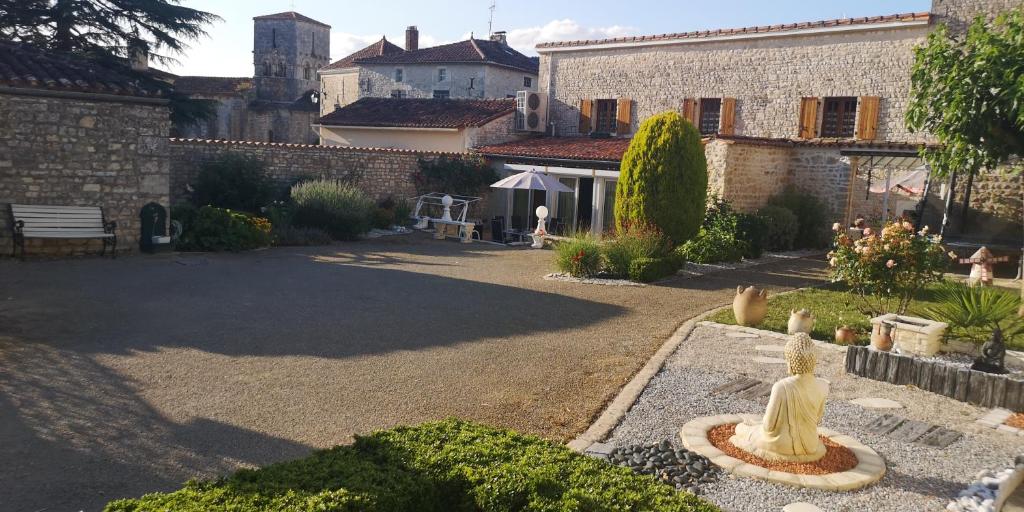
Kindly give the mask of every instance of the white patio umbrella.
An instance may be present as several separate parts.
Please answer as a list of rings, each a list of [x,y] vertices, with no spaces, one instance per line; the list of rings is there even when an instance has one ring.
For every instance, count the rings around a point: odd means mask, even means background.
[[[559,192],[574,193],[575,190],[567,186],[554,177],[540,172],[536,170],[531,170],[510,176],[490,185],[491,188],[515,189],[530,190],[542,190],[552,192]]]

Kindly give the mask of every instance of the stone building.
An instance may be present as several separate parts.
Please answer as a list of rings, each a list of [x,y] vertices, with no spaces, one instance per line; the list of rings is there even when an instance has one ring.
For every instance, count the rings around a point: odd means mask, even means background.
[[[152,201],[169,208],[169,180],[168,141],[170,123],[167,102],[157,91],[149,89],[124,69],[117,69],[77,58],[45,52],[23,45],[0,42],[0,247],[9,248],[12,243],[10,203],[58,206],[100,206],[107,220],[117,222],[118,252],[137,251],[140,234],[140,209]],[[26,253],[30,255],[98,253],[103,244],[96,240],[26,239]]]
[[[897,186],[928,175],[917,155],[922,146],[935,142],[928,134],[911,133],[903,121],[909,100],[913,51],[941,21],[960,26],[975,14],[993,14],[1022,3],[999,0],[935,0],[934,13],[929,12],[589,41],[554,42],[540,45],[540,90],[546,95],[549,138],[534,141],[539,151],[521,142],[479,148],[508,173],[542,165],[572,186],[586,188],[574,199],[534,198],[532,203],[547,202],[555,217],[598,219],[611,210],[616,174],[607,174],[606,160],[592,163],[574,158],[555,160],[542,158],[558,140],[570,148],[588,147],[592,137],[629,138],[643,120],[662,111],[677,110],[704,134],[712,190],[747,211],[755,210],[788,184],[821,196],[830,206],[829,217],[842,223],[861,213],[876,221],[916,212],[922,190]],[[973,224],[951,227],[954,232],[979,234],[983,225],[989,239],[1020,239],[1020,178],[1008,179],[989,173],[975,180],[970,208],[981,213]],[[924,219],[934,227],[942,223],[946,184],[932,183]],[[599,232],[608,224],[589,220],[584,226]],[[560,200],[573,211],[561,212]],[[514,208],[515,199],[508,199],[508,212]]]
[[[297,143],[315,143],[317,138],[311,127],[319,116],[320,86],[316,71],[330,62],[330,26],[292,11],[254,17],[253,77],[221,77],[187,76],[179,77],[174,81],[176,90],[196,98],[217,100],[218,104],[216,118],[190,126],[176,127],[176,134],[182,137]]]
[[[520,53],[509,46],[503,32],[496,32],[489,40],[471,39],[450,44],[421,49],[418,45],[419,34],[417,27],[409,27],[406,32],[406,44],[403,50],[383,39],[322,69],[320,74],[325,98],[322,105],[323,115],[364,97],[388,98],[495,99],[514,97],[517,91],[537,89],[538,61]]]

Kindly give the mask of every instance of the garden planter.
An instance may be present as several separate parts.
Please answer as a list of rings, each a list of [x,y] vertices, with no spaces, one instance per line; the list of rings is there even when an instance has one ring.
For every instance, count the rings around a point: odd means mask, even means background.
[[[895,348],[902,353],[928,357],[936,354],[943,348],[942,340],[948,326],[946,323],[938,322],[916,317],[904,316],[893,314],[888,314],[872,319],[872,324],[884,322],[891,324],[893,329],[891,334]]]
[[[870,337],[871,347],[879,351],[888,352],[893,348],[892,331],[893,327],[892,325],[884,322],[873,322],[871,338]]]
[[[841,326],[836,329],[835,334],[835,343],[839,345],[852,345],[856,344],[856,332],[851,328],[847,326]]]
[[[814,318],[812,314],[804,308],[800,310],[791,310],[791,315],[787,325],[787,334],[792,335],[798,333],[806,333],[810,334],[813,329],[814,323]]]
[[[744,326],[755,326],[762,323],[767,313],[767,290],[760,290],[752,286],[745,289],[740,285],[737,289],[737,294],[734,299],[733,308],[734,314],[737,324]]]

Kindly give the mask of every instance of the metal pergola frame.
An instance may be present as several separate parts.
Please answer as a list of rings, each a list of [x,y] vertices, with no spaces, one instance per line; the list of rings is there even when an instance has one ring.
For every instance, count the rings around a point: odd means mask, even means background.
[[[912,170],[924,167],[930,171],[927,164],[921,156],[917,149],[905,148],[861,149],[844,149],[840,151],[841,157],[857,157],[858,161],[852,173],[847,201],[846,222],[849,224],[852,206],[853,188],[857,173],[862,169],[867,169],[867,185],[865,191],[865,199],[869,199],[871,186],[875,170],[884,170],[886,182],[883,203],[884,207],[883,218],[883,223],[888,221],[892,174],[894,170]],[[924,211],[931,188],[932,179],[929,173],[921,199],[915,209],[917,213],[916,229],[920,229]],[[944,217],[943,228],[949,221]]]

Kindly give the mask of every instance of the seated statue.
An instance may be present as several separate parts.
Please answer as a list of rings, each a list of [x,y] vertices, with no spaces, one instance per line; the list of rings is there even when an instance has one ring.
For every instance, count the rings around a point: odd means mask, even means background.
[[[816,363],[815,345],[807,333],[796,333],[785,345],[785,358],[791,376],[780,380],[773,385],[768,405],[763,420],[758,424],[743,423],[736,426],[736,433],[729,441],[737,447],[767,460],[795,462],[812,462],[821,459],[826,454],[826,448],[818,436],[817,427],[824,414],[824,407],[829,388],[829,382],[815,377],[813,373]]]

